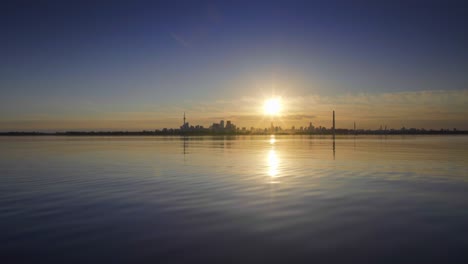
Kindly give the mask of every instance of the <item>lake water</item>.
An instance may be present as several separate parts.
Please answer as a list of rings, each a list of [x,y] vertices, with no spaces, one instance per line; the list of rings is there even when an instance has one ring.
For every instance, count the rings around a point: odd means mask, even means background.
[[[0,263],[224,263],[228,262],[249,263],[337,263],[468,263],[468,136],[375,136],[337,137],[334,142],[331,137],[287,136],[179,137],[45,137],[0,137]]]

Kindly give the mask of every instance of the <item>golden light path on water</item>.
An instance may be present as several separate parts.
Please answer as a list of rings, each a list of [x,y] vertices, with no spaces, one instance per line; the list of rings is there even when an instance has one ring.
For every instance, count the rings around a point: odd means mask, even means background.
[[[268,153],[267,158],[267,173],[270,177],[271,179],[270,183],[279,183],[279,182],[276,178],[280,177],[279,176],[279,165],[280,161],[278,156],[275,150],[275,147],[276,139],[274,135],[271,135],[270,138],[269,142],[271,146],[271,148]]]
[[[271,135],[270,138],[269,142],[272,146],[273,145],[277,142],[276,141],[275,135]]]

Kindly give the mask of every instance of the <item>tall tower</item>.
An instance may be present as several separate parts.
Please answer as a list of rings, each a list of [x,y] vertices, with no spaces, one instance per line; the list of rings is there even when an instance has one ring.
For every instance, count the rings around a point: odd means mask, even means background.
[[[333,134],[335,134],[335,112],[333,109],[333,124],[332,131],[333,129]]]
[[[184,111],[183,123],[184,127],[186,123],[186,118],[185,113]]]

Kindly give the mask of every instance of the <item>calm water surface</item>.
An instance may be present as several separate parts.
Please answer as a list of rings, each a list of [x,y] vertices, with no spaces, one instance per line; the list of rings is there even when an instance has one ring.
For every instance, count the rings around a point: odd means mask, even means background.
[[[337,262],[348,263],[468,263],[468,136],[373,136],[339,137],[334,141],[329,137],[287,136],[229,137],[0,137],[0,263],[169,263],[234,262],[245,263],[284,262],[323,263]]]

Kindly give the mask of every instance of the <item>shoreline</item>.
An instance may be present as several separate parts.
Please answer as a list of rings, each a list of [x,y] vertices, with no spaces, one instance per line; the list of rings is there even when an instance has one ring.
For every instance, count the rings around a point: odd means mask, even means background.
[[[341,136],[378,135],[382,136],[393,135],[468,135],[468,131],[401,131],[355,131],[337,132],[334,134],[331,132],[315,133],[317,132],[261,132],[263,133],[255,132],[228,132],[224,133],[216,132],[192,132],[188,131],[186,132],[176,131],[172,132],[144,131],[134,132],[124,131],[82,132],[0,132],[0,136],[8,137],[9,136],[61,136],[65,137],[70,136],[242,136],[265,135],[299,135],[322,136],[334,136],[332,135]]]

